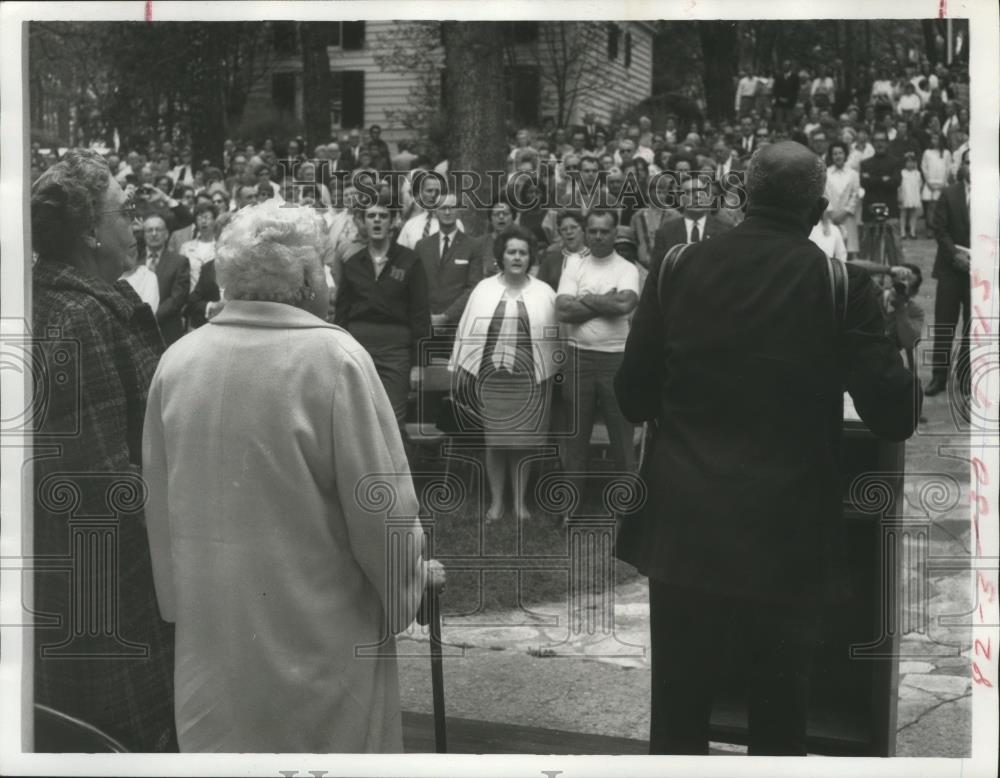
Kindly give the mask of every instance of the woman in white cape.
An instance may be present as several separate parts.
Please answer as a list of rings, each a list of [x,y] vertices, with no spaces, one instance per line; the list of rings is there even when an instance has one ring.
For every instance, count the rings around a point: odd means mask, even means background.
[[[551,378],[556,370],[556,353],[561,345],[555,313],[555,293],[550,285],[531,276],[529,271],[537,259],[533,234],[520,225],[511,225],[495,239],[494,253],[500,272],[481,281],[474,289],[460,321],[449,367],[453,374],[453,393],[464,406],[478,407],[486,444],[486,469],[492,498],[485,520],[496,521],[505,513],[504,499],[508,477],[512,485],[515,514],[520,519],[530,518],[526,502],[526,478],[520,466],[523,457],[546,440],[550,428]]]

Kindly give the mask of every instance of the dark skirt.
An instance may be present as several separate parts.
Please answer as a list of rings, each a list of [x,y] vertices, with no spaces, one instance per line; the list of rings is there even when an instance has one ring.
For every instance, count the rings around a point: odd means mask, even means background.
[[[545,441],[549,430],[551,405],[551,381],[537,383],[532,375],[525,373],[510,373],[506,371],[485,370],[479,377],[477,384],[480,410],[486,445],[491,446],[535,446]]]

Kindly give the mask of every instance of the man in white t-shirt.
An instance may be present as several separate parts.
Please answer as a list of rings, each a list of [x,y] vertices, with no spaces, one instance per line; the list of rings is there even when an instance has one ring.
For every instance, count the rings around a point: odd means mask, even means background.
[[[569,355],[564,393],[568,406],[571,434],[563,446],[563,467],[578,493],[582,494],[583,477],[587,468],[590,441],[596,414],[599,408],[608,431],[611,455],[616,468],[623,471],[634,469],[633,426],[623,417],[614,393],[613,380],[622,360],[629,329],[630,316],[638,303],[639,275],[636,266],[613,251],[618,218],[613,211],[594,210],[588,215],[586,232],[591,254],[587,256],[571,255],[561,276],[556,301],[558,319],[565,324]]]

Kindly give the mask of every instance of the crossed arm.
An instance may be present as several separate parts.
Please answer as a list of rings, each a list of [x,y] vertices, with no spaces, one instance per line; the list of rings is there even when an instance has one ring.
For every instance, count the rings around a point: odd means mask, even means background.
[[[633,311],[638,303],[638,297],[633,291],[612,289],[605,293],[600,295],[589,293],[577,297],[565,294],[556,296],[556,309],[557,317],[560,321],[568,323],[581,323],[597,317],[606,316],[612,317],[625,315]]]

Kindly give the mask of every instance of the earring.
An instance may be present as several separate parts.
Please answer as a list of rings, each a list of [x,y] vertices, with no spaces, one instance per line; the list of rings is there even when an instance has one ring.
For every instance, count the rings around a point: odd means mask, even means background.
[[[100,241],[96,241],[95,244],[95,249],[99,249],[102,248],[102,244]]]

